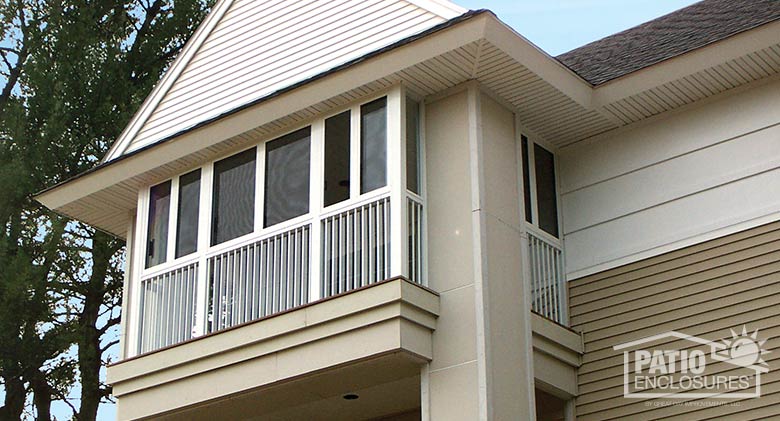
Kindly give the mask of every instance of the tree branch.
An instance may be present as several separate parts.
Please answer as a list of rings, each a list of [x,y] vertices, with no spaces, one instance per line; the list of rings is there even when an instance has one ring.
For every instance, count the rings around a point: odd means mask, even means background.
[[[102,354],[106,351],[111,347],[119,343],[119,340],[114,340],[109,342],[100,348],[100,353]]]

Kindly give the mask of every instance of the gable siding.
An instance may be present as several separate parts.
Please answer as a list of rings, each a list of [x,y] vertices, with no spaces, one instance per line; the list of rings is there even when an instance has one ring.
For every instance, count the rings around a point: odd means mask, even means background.
[[[567,271],[570,279],[583,276],[772,221],[780,218],[780,116],[780,81],[776,80],[750,88],[722,94],[706,102],[618,130],[604,136],[563,148],[559,156],[563,220],[566,246]]]
[[[133,140],[126,152],[132,151],[272,93],[280,89],[316,75],[336,66],[441,23],[445,19],[405,1],[391,0],[307,0],[292,2],[281,0],[260,1],[254,0],[236,0],[211,33]]]
[[[768,415],[777,416],[780,391],[780,320],[777,313],[780,303],[780,223],[775,222],[570,282],[571,326],[583,333],[585,352],[578,376],[577,419],[601,421],[623,419],[645,420],[654,419],[687,420],[723,419],[746,420],[766,419]],[[744,323],[751,332],[759,328],[759,339],[769,339],[764,348],[773,352],[763,357],[769,364],[769,373],[762,375],[762,397],[754,399],[740,400],[738,406],[655,406],[660,400],[627,399],[623,397],[623,352],[612,350],[613,346],[673,330],[711,340],[730,338],[730,328],[739,331]],[[667,339],[663,349],[693,348],[686,341]],[[722,362],[718,370],[734,370]]]

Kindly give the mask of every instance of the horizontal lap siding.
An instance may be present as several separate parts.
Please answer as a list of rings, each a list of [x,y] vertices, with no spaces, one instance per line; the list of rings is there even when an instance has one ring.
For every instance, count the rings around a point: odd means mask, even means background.
[[[684,420],[729,419],[742,420],[763,419],[770,415],[780,416],[780,270],[780,222],[775,222],[579,279],[570,282],[571,323],[574,328],[583,332],[586,351],[578,377],[580,395],[577,399],[577,420],[644,419],[677,419]],[[713,340],[730,337],[730,328],[740,329],[744,323],[750,331],[760,329],[759,339],[769,339],[764,348],[773,352],[763,358],[769,363],[770,373],[762,375],[762,398],[739,401],[739,406],[722,406],[718,407],[688,406],[659,407],[647,406],[645,400],[623,398],[623,352],[611,349],[616,345],[673,330]],[[692,349],[690,342],[672,338],[665,341],[665,349]],[[716,370],[733,370],[724,364]]]
[[[201,46],[196,54],[136,136],[128,150],[134,150],[255,100],[397,41],[423,31],[444,21],[441,17],[403,0],[313,0],[292,2],[281,0],[236,0]]]
[[[609,135],[563,148],[559,155],[563,219],[567,253],[567,269],[570,279],[590,274],[776,220],[780,211],[780,139],[780,81],[776,81],[735,93],[728,93],[711,102],[614,131]]]

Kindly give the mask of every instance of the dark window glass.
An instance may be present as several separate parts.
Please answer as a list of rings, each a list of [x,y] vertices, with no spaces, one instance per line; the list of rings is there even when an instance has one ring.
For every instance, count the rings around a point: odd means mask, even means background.
[[[526,136],[521,136],[521,144],[523,172],[523,191],[525,215],[525,220],[530,223],[532,222],[532,209],[530,177],[530,164],[528,144],[528,140]]]
[[[256,170],[256,149],[254,148],[219,161],[214,164],[214,187],[212,207],[211,245],[215,245],[241,236],[252,232],[254,227],[255,178]]]
[[[348,111],[325,120],[325,147],[324,170],[324,205],[328,206],[348,199],[350,194],[350,112]]]
[[[419,138],[419,103],[407,98],[406,103],[406,166],[407,188],[408,190],[418,194],[420,193],[420,169]]]
[[[386,159],[387,145],[386,97],[361,106],[361,194],[386,186],[387,161]]]
[[[310,128],[305,128],[275,140],[266,143],[265,196],[264,226],[267,227],[290,219],[308,213],[309,209],[310,153]]]
[[[537,198],[538,224],[539,228],[552,235],[558,238],[558,223],[554,158],[553,154],[535,143],[534,146],[535,170]]]
[[[167,181],[151,188],[150,193],[147,239],[146,262],[146,269],[166,261],[168,230],[170,206],[171,185],[171,181]]]
[[[201,171],[198,169],[180,177],[179,182],[178,211],[177,217],[176,256],[177,258],[197,251],[198,231],[199,203],[200,197],[200,185]]]

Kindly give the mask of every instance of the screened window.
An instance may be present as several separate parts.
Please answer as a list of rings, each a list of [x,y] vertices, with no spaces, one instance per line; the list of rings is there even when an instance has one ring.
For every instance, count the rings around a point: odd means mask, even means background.
[[[310,157],[310,128],[305,128],[275,140],[266,143],[265,176],[264,225],[266,227],[309,213]]]
[[[348,199],[350,195],[350,137],[351,115],[350,110],[325,120],[325,146],[324,169],[324,205],[329,206]]]
[[[254,227],[255,178],[256,172],[256,148],[248,150],[214,163],[214,184],[212,208],[211,241],[212,246],[241,236],[252,232]]]
[[[523,186],[524,200],[525,218],[528,223],[532,222],[532,201],[530,185],[530,163],[527,137],[523,135],[521,138],[521,143],[523,171]]]
[[[538,224],[541,229],[558,238],[558,227],[557,204],[555,173],[554,158],[553,154],[535,143],[534,148],[537,201]]]
[[[190,254],[197,250],[198,232],[198,224],[200,193],[200,187],[201,171],[199,169],[179,177],[179,184],[176,243],[176,258]]]
[[[382,98],[361,106],[361,172],[361,194],[386,186],[387,181],[387,125],[386,98]]]
[[[165,262],[167,254],[169,216],[170,212],[171,180],[154,186],[150,190],[150,197],[148,219],[146,262],[145,268],[148,268]]]
[[[521,136],[521,156],[523,167],[523,197],[526,221],[536,226],[540,229],[555,237],[559,237],[559,224],[558,217],[555,160],[554,154],[538,144],[530,140],[525,136]]]
[[[408,98],[406,100],[406,167],[407,189],[412,192],[420,194],[420,144],[419,115],[419,104],[415,101]]]

